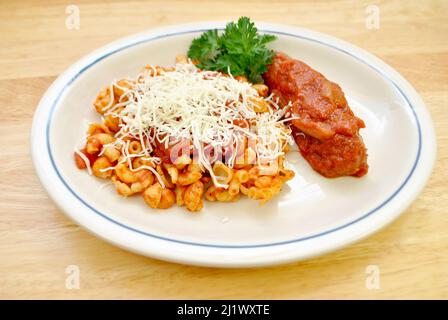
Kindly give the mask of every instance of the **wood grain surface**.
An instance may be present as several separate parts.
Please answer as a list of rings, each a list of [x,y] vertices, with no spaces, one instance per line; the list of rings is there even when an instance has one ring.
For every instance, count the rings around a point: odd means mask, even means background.
[[[0,0],[0,120],[0,298],[160,298],[190,298],[194,299],[217,298],[293,299],[300,298],[448,298],[448,44],[447,1],[246,1],[104,1],[14,1]],[[301,26],[329,34],[353,43],[373,53],[394,67],[412,83],[423,98],[432,114],[438,137],[438,157],[433,174],[422,194],[400,218],[375,235],[339,251],[314,259],[271,268],[229,270],[186,266],[164,262],[136,255],[117,248],[91,235],[66,217],[49,198],[36,177],[31,161],[29,140],[32,117],[39,99],[58,74],[78,59],[92,50],[120,37],[158,26],[206,20],[234,20],[241,15],[248,15],[256,20]],[[76,4],[80,10],[80,30],[70,30],[65,27],[67,4]],[[376,5],[380,10],[380,29],[366,29],[366,7]],[[66,289],[66,267],[77,265],[80,271],[80,289]],[[380,270],[380,288],[369,289],[367,269],[371,264]]]

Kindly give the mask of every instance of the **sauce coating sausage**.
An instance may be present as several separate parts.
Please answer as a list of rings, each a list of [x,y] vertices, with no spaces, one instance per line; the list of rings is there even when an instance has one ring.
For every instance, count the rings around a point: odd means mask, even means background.
[[[368,170],[367,159],[367,152],[362,138],[359,134],[359,129],[364,128],[365,124],[360,118],[356,117],[350,108],[340,87],[327,79],[321,74],[301,61],[293,59],[282,53],[277,53],[264,76],[265,81],[273,94],[280,98],[280,102],[285,105],[289,101],[293,102],[290,108],[292,115],[299,118],[291,121],[291,125],[294,138],[303,156],[316,171],[326,177],[353,176],[360,177],[366,174]]]

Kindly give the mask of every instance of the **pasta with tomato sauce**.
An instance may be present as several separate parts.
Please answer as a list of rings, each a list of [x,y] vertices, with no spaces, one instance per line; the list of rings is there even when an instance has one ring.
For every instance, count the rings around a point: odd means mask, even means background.
[[[294,172],[285,165],[285,155],[293,142],[290,129],[286,124],[285,109],[279,107],[278,102],[272,95],[268,96],[268,87],[262,84],[251,84],[243,77],[234,77],[220,72],[200,70],[185,56],[178,56],[174,67],[146,66],[136,78],[115,81],[99,93],[94,103],[94,108],[102,117],[102,121],[89,126],[83,147],[75,150],[74,156],[77,168],[86,169],[97,178],[108,179],[113,183],[118,194],[125,197],[140,195],[150,208],[166,209],[175,205],[184,207],[190,211],[200,211],[204,205],[204,200],[223,202],[235,201],[244,196],[264,203],[278,194],[286,182],[294,177]]]

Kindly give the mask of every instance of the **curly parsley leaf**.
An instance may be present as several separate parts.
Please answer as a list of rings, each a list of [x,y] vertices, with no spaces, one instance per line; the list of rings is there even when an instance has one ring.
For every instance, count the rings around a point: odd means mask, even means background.
[[[199,37],[193,40],[190,47],[188,52],[188,56],[192,59],[198,60],[202,63],[207,64],[215,60],[220,54],[220,45],[218,44],[219,38],[217,30],[209,30],[205,32]]]
[[[249,81],[256,83],[263,82],[262,74],[267,71],[267,67],[272,61],[275,52],[265,45],[277,38],[272,35],[259,35],[258,31],[253,22],[247,17],[241,17],[237,23],[232,22],[228,23],[222,35],[219,36],[217,30],[211,30],[204,33],[198,38],[194,39],[188,52],[190,58],[199,62],[198,67],[202,69],[229,72],[235,76],[243,75],[247,77]]]

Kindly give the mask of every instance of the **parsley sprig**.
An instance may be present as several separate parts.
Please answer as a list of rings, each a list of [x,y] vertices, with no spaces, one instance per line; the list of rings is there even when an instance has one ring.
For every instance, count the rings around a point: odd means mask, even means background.
[[[188,52],[188,57],[199,62],[198,67],[202,69],[226,72],[230,71],[233,76],[245,75],[251,83],[259,83],[263,81],[262,74],[267,71],[267,67],[272,61],[275,52],[265,45],[277,38],[272,35],[259,35],[258,31],[253,22],[247,17],[240,17],[237,23],[232,22],[228,23],[222,35],[219,35],[217,30],[210,30],[203,33],[200,37],[193,40]]]

